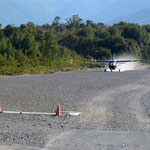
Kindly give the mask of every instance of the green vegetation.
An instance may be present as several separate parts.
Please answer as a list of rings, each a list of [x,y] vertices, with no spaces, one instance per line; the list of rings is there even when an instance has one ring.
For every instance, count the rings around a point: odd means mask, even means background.
[[[84,24],[82,19],[77,15],[75,15],[71,18],[66,19],[66,23],[60,23],[60,17],[56,17],[51,25],[47,24],[40,26],[30,22],[27,24],[21,24],[19,28],[12,25],[8,25],[2,29],[0,24],[0,75],[14,75],[28,73],[50,73],[60,71],[80,70],[95,67],[96,64],[99,68],[102,64],[97,64],[90,62],[85,62],[81,61],[84,57],[88,58],[105,59],[109,59],[113,53],[121,54],[122,53],[132,54],[136,56],[144,59],[150,62],[150,25],[146,25],[140,26],[136,24],[121,22],[112,26],[108,26],[102,23],[94,23],[88,19]],[[71,65],[70,60],[74,58],[74,62]]]

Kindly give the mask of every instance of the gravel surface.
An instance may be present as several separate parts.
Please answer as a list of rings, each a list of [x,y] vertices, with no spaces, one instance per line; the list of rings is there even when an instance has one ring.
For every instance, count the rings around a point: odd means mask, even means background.
[[[40,115],[10,114],[0,113],[0,150],[85,150],[94,150],[92,149],[101,150],[150,150],[150,71],[147,66],[143,69],[135,70],[134,71],[116,72],[104,72],[100,69],[85,71],[58,73],[43,75],[22,75],[13,77],[9,76],[0,76],[0,104],[3,111],[10,111],[49,112],[51,113],[56,111],[57,105],[60,105],[61,110],[63,112],[61,116]],[[64,111],[70,111],[83,112],[78,116],[71,116]]]

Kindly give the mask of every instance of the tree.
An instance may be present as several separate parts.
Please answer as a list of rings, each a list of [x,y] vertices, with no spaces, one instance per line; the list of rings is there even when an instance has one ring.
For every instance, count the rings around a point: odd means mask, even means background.
[[[4,55],[5,52],[6,54],[7,44],[7,40],[4,38],[3,37],[0,41],[0,54],[3,55]]]
[[[124,37],[124,38],[128,38],[136,40],[138,44],[141,44],[143,36],[142,32],[139,26],[129,26],[125,27],[122,34]]]
[[[79,30],[77,34],[79,36],[89,39],[94,39],[94,29],[92,27],[88,26],[89,27],[86,27],[82,29]]]
[[[55,17],[55,18],[52,24],[54,26],[58,26],[60,23],[59,22],[61,18],[59,16]]]
[[[73,50],[74,48],[75,50],[77,46],[79,41],[79,37],[73,33],[69,33],[71,34],[65,35],[67,36],[62,39],[62,41],[61,39],[59,43],[61,44],[61,45]]]
[[[119,26],[113,26],[109,28],[109,31],[111,35],[120,36],[121,36],[121,32],[118,27]]]
[[[23,53],[21,52],[23,51],[17,51],[16,54],[16,59],[18,62],[18,67],[25,66],[25,57]]]
[[[48,59],[49,57],[49,61],[52,61],[54,58],[55,54],[57,54],[58,50],[58,46],[56,42],[55,44],[55,42],[51,40],[46,40],[48,41],[44,40],[42,44],[42,51],[43,55],[47,57]]]
[[[27,25],[29,27],[35,27],[35,24],[32,22],[28,22]]]
[[[40,42],[41,44],[42,40],[44,40],[45,33],[43,29],[39,29],[37,32],[36,36],[36,40]]]
[[[98,47],[95,51],[95,53],[93,57],[97,59],[110,59],[112,54],[111,55],[111,51],[112,50],[101,47]]]
[[[10,25],[7,25],[4,30],[4,34],[8,37],[10,37],[14,32],[14,27]]]
[[[6,52],[7,56],[7,60],[8,59],[11,57],[9,56],[13,56],[12,48],[13,50],[11,42],[9,41],[8,40]]]
[[[28,26],[24,24],[21,24],[20,27],[20,31],[24,33],[26,33],[28,30]]]
[[[27,34],[24,38],[21,45],[22,45],[22,48],[24,48],[25,51],[25,49],[28,50],[34,45],[35,39],[33,35],[31,34]]]
[[[96,36],[97,36],[102,39],[107,38],[111,35],[110,34],[105,28],[99,28],[96,32]]]
[[[142,49],[142,53],[143,57],[146,61],[150,61],[150,46],[146,46]]]
[[[79,28],[81,23],[82,23],[83,19],[79,18],[79,16],[77,15],[73,15],[73,17],[71,18],[66,19],[67,23],[65,24],[67,24],[67,28],[70,29],[75,28]]]
[[[4,35],[3,30],[0,30],[0,39],[1,41],[4,37]]]

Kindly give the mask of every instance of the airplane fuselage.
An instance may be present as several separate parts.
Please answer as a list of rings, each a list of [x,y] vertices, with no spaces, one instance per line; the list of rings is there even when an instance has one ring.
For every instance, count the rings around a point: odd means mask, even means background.
[[[110,60],[108,66],[110,70],[115,70],[117,66],[116,61],[112,60],[111,62]]]

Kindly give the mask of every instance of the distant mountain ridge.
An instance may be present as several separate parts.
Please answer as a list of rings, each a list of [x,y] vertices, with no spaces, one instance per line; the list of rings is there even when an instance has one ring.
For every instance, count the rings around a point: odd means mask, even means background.
[[[127,16],[118,18],[110,22],[112,24],[120,22],[120,21],[124,21],[130,23],[138,23],[140,25],[146,24],[150,24],[150,7],[149,7],[142,9],[131,14]]]
[[[118,0],[91,0],[93,1],[89,0],[73,0],[55,13],[57,14],[55,15],[60,16],[61,14],[61,18],[64,19],[65,19],[72,16],[72,15],[79,14],[79,16],[85,20],[89,20],[99,12],[99,10],[102,10],[106,8]]]
[[[101,12],[101,10],[91,19],[97,22],[97,20],[102,20],[104,22],[110,22],[112,20],[122,18],[123,20],[123,17],[128,16],[128,17],[132,14],[138,11],[147,7],[150,6],[150,0],[118,0],[110,6],[103,10]]]
[[[63,22],[66,18],[69,18],[77,14],[85,21],[90,20],[97,23],[98,22],[102,22],[108,24],[116,23],[120,21],[135,22],[133,23],[146,24],[144,23],[150,24],[149,14],[150,10],[150,0],[91,0],[37,0],[29,0],[31,1],[23,0],[0,0],[0,7],[1,5],[0,13],[1,17],[0,18],[0,23],[4,26],[11,24],[18,26],[21,24],[25,24],[29,22],[32,22],[39,25],[46,24],[46,23],[51,24],[55,17],[59,15]]]
[[[31,1],[23,0],[1,0],[0,3],[1,8],[0,11],[1,16],[0,19],[0,23],[4,25],[10,24],[19,25],[25,23],[25,24],[31,21],[37,24],[40,24],[51,23],[52,19],[54,19],[55,15],[55,12],[62,7],[71,1],[72,0],[52,0],[54,1],[46,0],[29,0]]]

